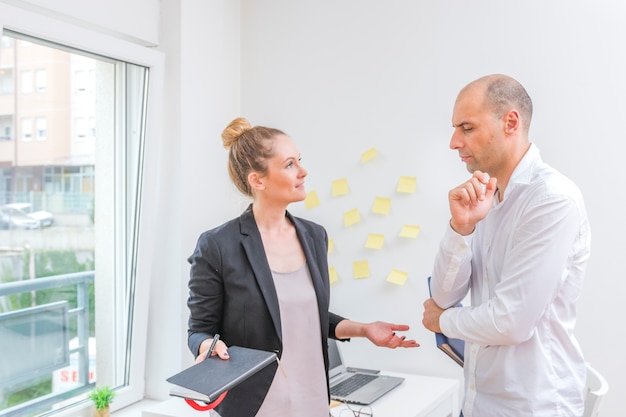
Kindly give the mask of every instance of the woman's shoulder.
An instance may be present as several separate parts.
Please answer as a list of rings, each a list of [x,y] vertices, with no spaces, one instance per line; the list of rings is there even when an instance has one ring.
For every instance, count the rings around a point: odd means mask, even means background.
[[[234,233],[239,230],[239,218],[234,218],[225,222],[220,225],[207,230],[201,233],[198,240],[218,240],[218,241],[227,237],[233,236]]]

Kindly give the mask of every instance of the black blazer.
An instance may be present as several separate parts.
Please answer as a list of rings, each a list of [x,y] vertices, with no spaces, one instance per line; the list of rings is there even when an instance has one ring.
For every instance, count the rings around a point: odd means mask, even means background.
[[[188,335],[188,346],[196,357],[201,342],[217,333],[227,345],[236,345],[277,352],[278,356],[282,355],[282,333],[278,299],[259,231],[250,206],[241,216],[202,234],[199,238],[194,253],[187,259],[191,263],[188,305],[190,312]],[[328,371],[327,338],[336,338],[335,327],[344,318],[328,311],[330,292],[327,257],[327,233],[323,227],[310,221],[295,217],[286,212],[286,216],[294,225],[306,258],[317,300],[321,326],[322,351],[327,375]],[[223,417],[253,417],[261,406],[278,366],[274,363],[231,390],[216,409]]]

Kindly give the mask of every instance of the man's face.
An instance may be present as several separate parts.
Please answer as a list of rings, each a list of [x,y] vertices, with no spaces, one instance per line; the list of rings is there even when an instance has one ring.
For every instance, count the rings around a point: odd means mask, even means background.
[[[488,173],[493,176],[497,174],[497,169],[503,152],[502,127],[502,121],[489,109],[483,105],[483,92],[479,86],[474,86],[462,91],[457,98],[454,107],[452,121],[454,131],[450,140],[450,148],[458,152],[462,162],[466,164],[467,170],[471,173],[478,170]]]

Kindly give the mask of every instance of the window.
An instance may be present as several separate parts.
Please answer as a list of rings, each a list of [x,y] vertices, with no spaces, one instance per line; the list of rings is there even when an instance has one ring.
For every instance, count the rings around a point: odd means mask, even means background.
[[[90,117],[89,120],[89,137],[93,139],[97,138],[96,137],[96,130],[95,117]]]
[[[77,117],[75,120],[75,133],[76,139],[77,141],[84,140],[87,135],[87,122],[85,118],[86,117]]]
[[[36,138],[38,141],[42,141],[46,140],[46,118],[44,117],[40,117],[36,118]]]
[[[25,94],[27,94],[32,93],[33,79],[33,75],[32,71],[22,71],[21,74],[21,92]]]
[[[10,115],[0,115],[0,141],[8,141],[12,140],[13,117]]]
[[[2,36],[2,38],[1,45],[3,49],[8,49],[13,47],[14,40],[11,38]]]
[[[37,93],[42,93],[46,91],[47,79],[47,74],[46,70],[37,70],[35,74],[35,78],[36,90]]]
[[[22,139],[25,143],[32,140],[32,119],[30,118],[22,118]]]
[[[74,72],[74,77],[73,79],[76,92],[80,93],[84,93],[87,89],[87,74],[85,70],[78,70]]]
[[[14,90],[14,86],[13,73],[11,69],[3,68],[0,71],[0,95],[8,94],[12,94]],[[3,39],[6,37],[2,37]]]
[[[9,60],[10,71],[20,76],[16,98],[0,101],[2,133],[17,120],[17,137],[30,137],[31,142],[17,141],[11,153],[0,152],[0,207],[8,203],[20,208],[22,222],[8,225],[12,229],[1,237],[4,246],[20,249],[8,254],[0,252],[0,332],[3,343],[16,332],[28,335],[34,344],[58,353],[24,363],[23,358],[14,361],[3,351],[2,366],[15,361],[12,373],[0,373],[0,387],[4,400],[0,405],[0,416],[37,415],[82,416],[91,405],[86,396],[96,382],[114,387],[117,392],[115,406],[122,407],[142,398],[144,390],[145,329],[147,317],[147,297],[134,297],[147,292],[149,280],[149,251],[139,251],[140,247],[153,241],[154,215],[146,207],[153,206],[156,191],[145,183],[159,176],[156,163],[145,159],[146,149],[160,146],[160,134],[154,123],[160,119],[158,103],[161,89],[163,58],[161,53],[38,14],[0,3],[0,31],[6,22],[11,22],[12,32],[4,29],[1,56],[18,56],[15,61]],[[76,118],[84,120],[84,133],[88,140],[98,125],[99,141],[89,140],[73,143]],[[55,102],[44,102],[21,96],[32,91],[33,84],[38,92],[43,87]],[[28,62],[51,49],[55,49],[55,60]],[[81,241],[84,247],[76,248],[63,243]],[[33,211],[44,212],[36,219],[28,215]],[[5,51],[6,45],[14,45],[16,53]],[[79,85],[85,91],[77,97],[74,93]],[[80,57],[80,69],[73,62],[73,57]],[[65,77],[69,84],[57,81],[56,76]],[[38,33],[40,38],[30,37],[27,33]],[[40,36],[49,36],[54,42],[48,42]],[[31,229],[46,229],[44,234]]]

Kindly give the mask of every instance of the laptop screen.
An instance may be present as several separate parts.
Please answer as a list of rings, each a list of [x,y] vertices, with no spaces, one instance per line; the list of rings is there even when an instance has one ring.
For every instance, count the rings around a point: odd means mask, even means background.
[[[339,352],[338,343],[335,339],[328,339],[328,344],[329,366],[329,377],[331,378],[339,374],[345,370],[345,367],[342,360],[341,353]]]

